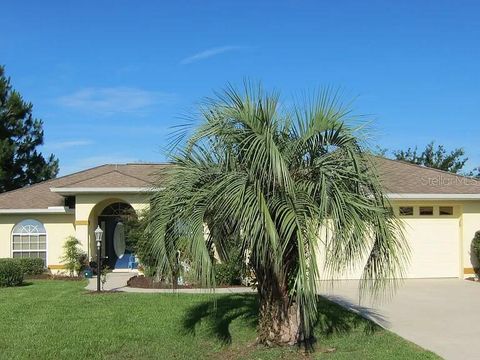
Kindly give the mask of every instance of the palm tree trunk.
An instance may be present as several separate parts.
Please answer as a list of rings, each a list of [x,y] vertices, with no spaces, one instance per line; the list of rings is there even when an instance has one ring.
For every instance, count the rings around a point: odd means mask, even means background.
[[[172,282],[172,286],[173,290],[179,289],[178,288],[178,279],[179,275],[177,271],[173,271],[171,276]]]
[[[292,302],[288,295],[288,290],[285,282],[280,281],[269,272],[262,269],[257,269],[258,290],[260,301],[259,318],[258,335],[257,342],[269,346],[289,346],[301,343],[304,340],[297,303]],[[268,277],[266,273],[270,274]]]

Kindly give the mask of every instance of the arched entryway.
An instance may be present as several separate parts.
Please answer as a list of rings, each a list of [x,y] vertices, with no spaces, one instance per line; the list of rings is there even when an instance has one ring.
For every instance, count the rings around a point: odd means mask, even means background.
[[[98,217],[98,223],[104,232],[104,239],[102,251],[103,263],[107,265],[111,269],[128,269],[130,259],[133,254],[133,250],[128,240],[128,228],[132,221],[136,220],[137,216],[131,205],[121,202],[115,202],[105,207]]]

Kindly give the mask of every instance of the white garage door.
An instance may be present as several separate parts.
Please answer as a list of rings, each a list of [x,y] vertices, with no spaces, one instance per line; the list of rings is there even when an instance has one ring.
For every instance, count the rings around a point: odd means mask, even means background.
[[[459,248],[460,241],[459,218],[418,218],[404,219],[405,223],[404,233],[411,250],[411,258],[406,274],[406,278],[435,278],[458,277],[460,269]],[[357,265],[358,266],[339,277],[341,279],[360,279],[365,261]],[[325,252],[321,251],[319,255],[319,270],[321,279],[328,279],[323,275],[325,274],[322,256]]]
[[[417,218],[405,220],[405,235],[410,246],[411,250],[411,259],[407,274],[408,278],[456,277],[459,276],[460,267],[459,260],[459,246],[460,242],[459,233],[459,218],[441,218],[432,218],[432,219]]]

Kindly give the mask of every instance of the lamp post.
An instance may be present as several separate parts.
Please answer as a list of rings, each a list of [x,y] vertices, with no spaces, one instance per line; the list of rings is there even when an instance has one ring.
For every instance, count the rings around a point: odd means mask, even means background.
[[[98,224],[96,231],[95,229],[95,234],[97,249],[97,292],[101,292],[100,284],[101,278],[100,280],[101,274],[101,250],[103,231]]]

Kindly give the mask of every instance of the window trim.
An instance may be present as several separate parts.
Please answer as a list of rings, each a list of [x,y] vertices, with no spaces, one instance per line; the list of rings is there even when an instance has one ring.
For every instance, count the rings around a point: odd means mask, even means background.
[[[48,237],[48,233],[44,223],[38,219],[32,218],[24,218],[16,223],[13,227],[11,232],[10,239],[10,254],[11,258],[14,258],[14,253],[20,253],[41,252],[45,252],[45,268],[48,268],[48,243],[49,245]],[[40,249],[34,250],[36,249],[22,250],[13,250],[13,240],[14,236],[23,236],[27,235],[30,236],[34,235],[36,236],[45,235],[45,249]],[[27,233],[16,232],[16,227],[24,221],[33,221],[39,223],[43,228],[44,232],[40,232],[34,233],[33,232]]]
[[[454,218],[459,216],[459,208],[457,205],[445,204],[440,205],[434,204],[433,205],[429,204],[420,204],[410,205],[397,205],[394,207],[395,213],[398,217],[405,217],[409,218],[413,217],[418,218],[426,218],[430,217],[441,218]],[[402,214],[400,211],[401,208],[413,208],[413,214]],[[433,212],[430,214],[421,214],[421,208],[432,208]],[[441,214],[440,211],[441,208],[447,208],[452,213],[446,214]]]

